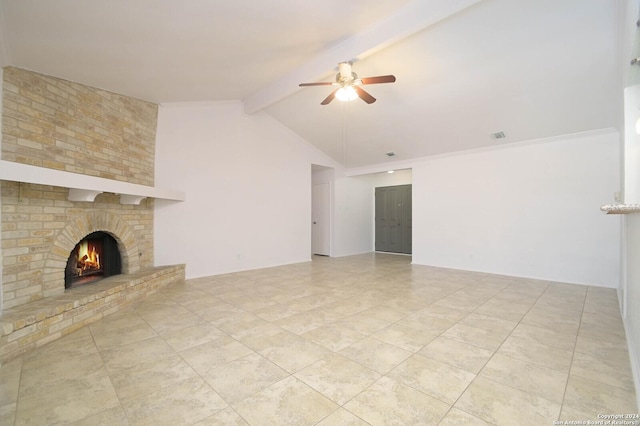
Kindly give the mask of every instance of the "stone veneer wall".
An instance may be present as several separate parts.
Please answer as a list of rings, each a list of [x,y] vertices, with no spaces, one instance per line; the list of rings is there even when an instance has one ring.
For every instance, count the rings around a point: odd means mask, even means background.
[[[157,120],[157,105],[60,79],[8,66],[3,71],[2,130],[1,159],[148,186],[154,185],[155,135]],[[105,230],[115,236],[124,255],[129,272],[153,266],[153,201],[148,199],[137,206],[120,204],[117,195],[99,194],[94,203],[67,201],[67,188],[0,181],[2,214],[1,223],[3,308],[7,309],[64,292],[64,265],[60,264],[61,248],[70,251],[68,240],[74,223],[82,230]],[[116,234],[127,229],[125,236]]]
[[[72,82],[12,67],[7,67],[3,69],[2,134],[1,156],[3,160],[11,161],[149,186],[154,186],[155,139],[158,105]]]

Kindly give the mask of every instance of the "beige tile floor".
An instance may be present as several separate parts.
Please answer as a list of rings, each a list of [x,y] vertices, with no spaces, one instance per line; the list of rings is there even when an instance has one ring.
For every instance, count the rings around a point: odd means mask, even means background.
[[[597,420],[598,414],[636,413],[635,395],[623,327],[614,290],[410,265],[411,258],[380,253],[335,259],[319,257],[307,263],[190,280],[162,291],[146,300],[4,365],[0,370],[0,425],[379,425],[458,424],[552,425],[555,420]]]

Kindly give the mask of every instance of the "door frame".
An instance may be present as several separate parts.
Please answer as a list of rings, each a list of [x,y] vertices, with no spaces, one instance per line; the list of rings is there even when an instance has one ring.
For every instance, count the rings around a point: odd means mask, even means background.
[[[309,239],[309,251],[311,259],[315,254],[316,248],[314,238],[314,225],[313,223],[316,212],[313,210],[320,207],[324,209],[326,217],[326,224],[323,234],[326,248],[321,255],[328,256],[332,256],[334,248],[333,235],[334,217],[333,204],[335,177],[335,168],[316,164],[311,163],[311,183],[310,193]],[[315,185],[326,184],[327,189],[323,198],[321,206],[314,206],[314,191]]]
[[[407,184],[388,185],[374,186],[374,198],[373,202],[374,206],[373,229],[373,247],[375,252],[412,256],[413,252],[413,240],[412,215],[413,193],[413,186],[411,182]],[[404,242],[401,242],[400,246],[400,251],[386,251],[378,250],[378,221],[377,214],[378,190],[384,188],[399,188],[401,187],[408,188],[409,194],[409,198],[408,200],[409,206],[408,210],[402,212],[402,218],[399,225],[401,228],[400,232],[402,241],[407,237],[407,231],[404,229],[407,225],[404,221],[408,221],[408,226],[409,252],[402,251],[404,246]]]
[[[330,197],[331,191],[331,187],[330,183],[314,183],[312,186],[312,230],[311,243],[312,255],[317,255],[330,256],[331,252],[331,241],[330,237],[331,221]],[[318,224],[319,219],[323,221]]]

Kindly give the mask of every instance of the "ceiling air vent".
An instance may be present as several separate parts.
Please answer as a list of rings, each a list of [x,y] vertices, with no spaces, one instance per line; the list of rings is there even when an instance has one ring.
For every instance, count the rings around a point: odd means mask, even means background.
[[[506,138],[506,136],[504,132],[495,132],[497,133],[493,133],[489,136],[494,139],[501,139]]]
[[[390,152],[386,152],[385,155],[389,157],[395,157],[396,155],[396,153],[392,151],[388,151]]]

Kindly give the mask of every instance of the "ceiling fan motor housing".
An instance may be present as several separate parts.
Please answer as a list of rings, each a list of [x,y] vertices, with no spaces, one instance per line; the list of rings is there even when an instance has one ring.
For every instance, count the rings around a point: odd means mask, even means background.
[[[351,62],[340,62],[339,65],[339,71],[336,77],[336,82],[340,83],[344,83],[355,80],[357,79],[357,75],[351,70],[352,64]]]

